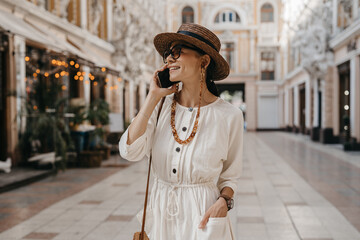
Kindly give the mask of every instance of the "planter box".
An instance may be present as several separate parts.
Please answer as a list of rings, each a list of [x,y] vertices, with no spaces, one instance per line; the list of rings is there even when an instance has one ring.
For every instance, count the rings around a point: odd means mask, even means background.
[[[103,157],[103,153],[100,151],[81,151],[79,155],[79,159],[78,166],[81,167],[86,167],[91,168],[96,167],[100,167]]]

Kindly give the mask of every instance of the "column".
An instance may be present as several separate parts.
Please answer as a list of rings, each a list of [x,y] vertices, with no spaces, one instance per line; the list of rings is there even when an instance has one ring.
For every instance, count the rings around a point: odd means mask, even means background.
[[[134,94],[135,86],[134,87],[135,83],[132,81],[130,81],[129,84],[129,103],[128,101],[129,107],[129,116],[130,120],[135,117],[135,108],[134,104],[135,98]]]
[[[254,30],[250,30],[250,72],[254,72],[255,70],[255,65],[254,67],[255,61],[255,53],[254,55],[255,42],[254,38],[255,38]]]
[[[289,89],[287,88],[285,88],[285,94],[284,107],[285,127],[288,127],[290,125],[289,122],[289,113],[290,115],[289,106]]]
[[[295,127],[298,128],[299,126],[299,92],[298,85],[295,85],[294,88],[294,99],[293,104],[294,114],[294,118],[293,122]]]
[[[333,6],[331,7],[333,7],[332,14],[333,12],[332,21],[332,27],[333,25],[332,33],[333,35],[337,33],[337,27],[338,11],[337,7],[338,5],[338,0],[333,0],[332,2]]]
[[[247,48],[248,44],[248,34],[249,33],[245,32],[240,35],[240,42],[234,41],[235,54],[235,64],[234,69],[235,67],[235,72],[248,72],[249,70],[249,65],[248,67],[249,61],[249,56],[247,52],[241,50],[245,50]],[[239,70],[240,63],[241,61],[241,67]],[[241,57],[239,57],[239,52]]]
[[[317,79],[313,80],[313,94],[314,92],[313,101],[313,121],[312,125],[314,128],[319,127],[319,96],[318,81]]]
[[[80,0],[80,9],[81,13],[80,24],[81,28],[86,29],[87,29],[87,10],[88,12],[87,5],[87,0]]]
[[[112,41],[113,27],[113,9],[112,0],[106,0],[106,4],[107,14],[106,13],[107,19],[107,39],[108,41]],[[119,27],[121,26],[116,26]]]
[[[351,137],[357,138],[358,141],[360,141],[359,126],[359,117],[360,105],[359,103],[360,95],[359,91],[356,91],[356,89],[359,89],[360,76],[359,71],[360,64],[358,56],[353,56],[350,61],[350,123]]]
[[[119,85],[119,96],[118,100],[119,102],[119,113],[121,113],[123,115],[124,110],[123,105],[124,105],[123,103],[123,99],[124,95],[123,97],[124,93],[123,95],[124,86],[124,82],[122,80]]]
[[[283,71],[280,78],[283,78],[284,75],[285,77],[288,72],[288,41],[286,40],[285,46],[283,50],[284,51],[283,58]]]
[[[279,93],[279,101],[278,105],[279,113],[279,117],[280,121],[279,122],[279,127],[284,129],[287,126],[284,123],[284,90],[280,90]]]
[[[321,80],[319,87],[322,93],[321,114],[321,121],[320,142],[325,143],[334,143],[335,139],[334,136],[339,135],[339,93],[338,89],[339,85],[339,78],[336,65],[335,67],[329,67],[324,79]]]
[[[26,64],[24,59],[24,55],[21,53],[25,53],[26,49],[25,39],[24,38],[17,35],[15,35],[14,38],[14,43],[15,53],[16,69],[16,78],[17,100],[17,112],[20,113],[21,109],[25,102],[25,99],[20,97],[26,95],[26,85],[25,81],[26,73]],[[22,133],[24,132],[26,125],[26,116],[21,116],[17,118],[17,122],[20,127],[19,131]]]
[[[359,14],[359,0],[353,0],[352,11],[353,18],[354,20],[358,18]]]
[[[130,100],[129,102],[130,96],[129,85],[130,85],[129,81],[127,81],[124,83],[125,91],[125,104],[124,102],[125,110],[124,108],[125,114],[125,123],[130,122],[131,120],[129,112],[130,110]]]
[[[316,79],[310,79],[310,77],[308,77],[305,82],[305,125],[307,130],[309,130],[311,127],[311,86],[310,81],[316,81]]]
[[[8,131],[6,132],[7,146],[7,153],[12,153],[13,157],[15,154],[16,156],[15,149],[18,142],[18,137],[17,124],[14,123],[14,119],[16,119],[17,111],[17,98],[14,96],[8,96],[6,103],[6,117],[7,127]],[[6,80],[7,82],[7,86],[9,91],[16,91],[16,75],[15,54],[9,54],[8,61],[8,75]],[[16,50],[14,44],[14,38],[9,35],[8,52],[12,53]],[[23,59],[25,57],[20,55]]]
[[[321,81],[320,86],[322,90],[322,125],[321,123],[322,128],[333,128],[334,135],[339,135],[339,105],[338,107],[339,99],[339,77],[336,65],[335,67],[329,67],[326,75],[324,80]],[[337,133],[335,133],[337,128]]]

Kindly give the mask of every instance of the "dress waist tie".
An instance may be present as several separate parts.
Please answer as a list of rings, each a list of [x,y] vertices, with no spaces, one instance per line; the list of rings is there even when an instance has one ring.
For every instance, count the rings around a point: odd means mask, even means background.
[[[211,187],[216,187],[215,183],[212,181],[199,183],[185,184],[181,184],[173,183],[162,180],[158,178],[154,178],[154,182],[162,184],[167,186],[171,188],[170,189],[168,193],[167,204],[166,211],[168,215],[171,218],[177,216],[179,213],[179,206],[178,197],[176,191],[177,188],[186,188],[205,187],[213,186]]]

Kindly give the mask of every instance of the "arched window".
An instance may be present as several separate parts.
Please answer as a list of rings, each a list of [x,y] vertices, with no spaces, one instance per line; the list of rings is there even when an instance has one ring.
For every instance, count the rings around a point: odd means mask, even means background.
[[[188,6],[186,6],[182,11],[182,23],[194,23],[194,11],[192,7]]]
[[[223,10],[216,15],[215,19],[215,23],[240,23],[241,21],[239,16],[235,11],[231,10]]]
[[[272,5],[268,3],[264,4],[261,8],[261,22],[273,22],[274,20],[274,10]]]
[[[228,43],[224,43],[221,49],[221,53],[224,58],[225,58],[229,65],[231,70],[234,70],[235,68],[235,52],[234,43],[232,42],[226,42]]]

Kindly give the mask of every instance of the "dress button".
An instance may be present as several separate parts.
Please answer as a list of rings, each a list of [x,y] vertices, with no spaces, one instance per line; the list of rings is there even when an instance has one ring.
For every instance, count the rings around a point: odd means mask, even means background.
[[[186,127],[183,127],[182,130],[183,131],[185,132],[187,129]]]
[[[180,151],[180,147],[177,147],[176,150],[178,153]]]
[[[174,167],[173,171],[174,175],[176,173],[176,169]]]
[[[187,109],[191,112],[194,110],[192,109],[194,108],[190,107]]]

